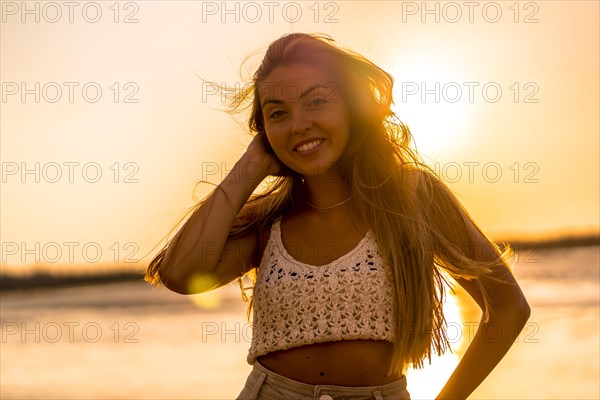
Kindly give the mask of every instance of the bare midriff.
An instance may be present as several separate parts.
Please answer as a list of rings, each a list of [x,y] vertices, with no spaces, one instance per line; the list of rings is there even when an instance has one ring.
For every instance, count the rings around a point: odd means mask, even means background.
[[[345,340],[313,344],[274,352],[258,357],[258,361],[265,367],[278,374],[294,380],[314,385],[363,386],[374,386],[388,384],[400,378],[401,374],[393,375],[387,373],[392,360],[393,344],[387,341],[377,340]]]

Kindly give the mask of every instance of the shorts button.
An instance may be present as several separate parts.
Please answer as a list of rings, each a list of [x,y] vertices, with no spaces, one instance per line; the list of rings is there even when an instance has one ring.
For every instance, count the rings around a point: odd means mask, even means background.
[[[325,394],[320,396],[319,400],[333,400],[333,397],[327,394]]]

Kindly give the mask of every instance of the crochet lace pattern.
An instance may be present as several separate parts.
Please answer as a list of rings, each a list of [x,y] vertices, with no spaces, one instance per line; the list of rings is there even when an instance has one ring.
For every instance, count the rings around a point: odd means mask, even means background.
[[[272,352],[309,344],[333,341],[368,339],[393,341],[395,336],[395,319],[391,270],[384,262],[379,252],[373,232],[369,230],[367,234],[353,250],[330,263],[320,266],[305,264],[293,258],[287,251],[281,241],[280,217],[272,224],[270,237],[264,252],[253,291],[253,330],[251,346],[246,361],[252,365],[259,356]]]

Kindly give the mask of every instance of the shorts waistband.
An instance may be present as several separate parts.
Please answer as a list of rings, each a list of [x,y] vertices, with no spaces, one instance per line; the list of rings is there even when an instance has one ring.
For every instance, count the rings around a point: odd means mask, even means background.
[[[370,393],[376,392],[387,393],[396,393],[406,388],[407,384],[406,376],[403,375],[395,381],[387,384],[374,386],[350,386],[328,385],[313,385],[291,379],[276,373],[267,368],[256,360],[252,367],[258,372],[266,374],[266,380],[303,393],[310,393],[316,398],[322,394],[333,393],[341,395],[347,394]]]

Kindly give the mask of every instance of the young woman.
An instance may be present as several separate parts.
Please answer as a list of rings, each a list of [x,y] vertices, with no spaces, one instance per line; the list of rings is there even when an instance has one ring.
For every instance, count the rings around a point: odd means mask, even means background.
[[[184,295],[211,290],[253,273],[253,336],[247,359],[254,367],[238,399],[409,399],[404,372],[410,366],[419,368],[434,354],[442,354],[449,345],[442,307],[446,274],[454,278],[473,297],[483,311],[482,321],[465,355],[437,398],[466,399],[504,356],[529,317],[530,309],[506,262],[510,249],[501,250],[484,235],[447,186],[410,150],[411,133],[391,112],[393,77],[362,56],[337,46],[330,37],[297,33],[286,35],[272,43],[254,77],[252,86],[234,96],[231,109],[238,112],[249,99],[251,108],[248,127],[256,134],[244,154],[217,188],[197,206],[188,221],[148,266],[146,280]],[[482,333],[491,323],[503,334],[492,342]],[[267,189],[260,193],[254,191],[270,175]]]

